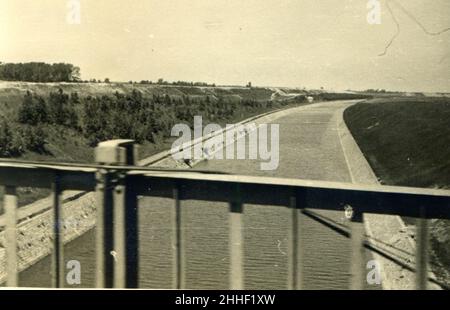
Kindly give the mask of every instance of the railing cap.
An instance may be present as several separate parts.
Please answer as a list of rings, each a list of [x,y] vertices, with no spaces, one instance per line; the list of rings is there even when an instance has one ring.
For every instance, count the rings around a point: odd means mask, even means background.
[[[135,148],[135,141],[128,139],[117,139],[115,140],[110,140],[98,143],[98,145],[95,150],[95,159],[97,163],[108,164],[114,164],[112,165],[120,164],[131,165],[135,164],[136,149]]]
[[[114,139],[116,140],[111,140],[105,141],[98,143],[97,147],[106,147],[110,148],[115,147],[125,147],[131,145],[132,145],[136,142],[134,140],[128,139]]]

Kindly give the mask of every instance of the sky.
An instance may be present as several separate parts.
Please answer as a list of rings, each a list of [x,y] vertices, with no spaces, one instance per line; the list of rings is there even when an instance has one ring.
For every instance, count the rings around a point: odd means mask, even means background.
[[[170,80],[202,81],[224,85],[243,85],[250,81],[256,86],[283,86],[333,89],[337,90],[379,88],[391,90],[441,92],[450,92],[450,31],[437,35],[429,35],[410,17],[413,16],[430,34],[450,27],[450,1],[444,0],[381,0],[381,25],[371,25],[367,22],[368,0],[127,0],[80,0],[80,24],[68,23],[69,3],[76,0],[0,0],[0,62],[22,62],[35,61],[72,63],[80,67],[83,79],[103,79],[107,77],[114,81],[145,80]],[[388,9],[385,1],[388,1],[401,30],[384,57],[380,55],[397,31],[397,26]],[[410,16],[403,11],[398,3],[410,12]]]

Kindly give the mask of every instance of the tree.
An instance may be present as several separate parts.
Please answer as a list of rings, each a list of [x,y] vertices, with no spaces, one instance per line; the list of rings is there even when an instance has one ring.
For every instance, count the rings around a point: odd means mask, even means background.
[[[79,104],[80,102],[79,96],[77,92],[72,92],[70,96],[70,103],[73,104]]]
[[[71,128],[78,129],[78,115],[76,111],[72,100],[77,100],[77,95],[72,94],[72,98],[68,98],[70,97],[62,91],[61,87],[57,92],[51,92],[49,96],[49,109],[50,121],[55,124],[62,125]]]
[[[20,106],[18,114],[19,122],[24,124],[35,125],[48,122],[48,112],[46,103],[42,97],[36,97],[31,94],[28,90],[25,96],[24,95],[24,100],[21,107]]]

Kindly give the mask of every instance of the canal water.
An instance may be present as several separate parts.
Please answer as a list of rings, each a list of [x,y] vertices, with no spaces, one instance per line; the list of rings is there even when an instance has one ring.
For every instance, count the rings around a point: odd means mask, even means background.
[[[286,116],[274,122],[280,124],[280,160],[278,169],[271,171],[261,171],[259,160],[211,160],[201,163],[196,168],[237,174],[256,175],[334,181],[350,182],[350,176],[336,127],[336,116],[346,104],[341,102],[309,107],[303,111]],[[228,229],[228,204],[193,201],[183,201],[182,205],[186,247],[186,288],[191,289],[227,289],[229,280]],[[245,289],[287,289],[287,245],[290,213],[288,208],[268,206],[244,205],[244,254]],[[139,201],[140,214],[139,227],[140,249],[140,287],[149,288],[172,288],[172,270],[173,246],[172,213],[175,204],[169,199],[144,198]],[[349,269],[350,241],[346,238],[310,218],[306,218],[301,229],[305,264],[304,268],[306,289],[347,289],[350,281]],[[94,286],[95,264],[95,233],[93,230],[65,246],[65,260],[78,260],[81,264],[81,285],[72,287],[90,287]],[[50,287],[50,261],[48,257],[20,274],[20,286]],[[347,225],[343,212],[319,211],[320,215],[339,225]]]

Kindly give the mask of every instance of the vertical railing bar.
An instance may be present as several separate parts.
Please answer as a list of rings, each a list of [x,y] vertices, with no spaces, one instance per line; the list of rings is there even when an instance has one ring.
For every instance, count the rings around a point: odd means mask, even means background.
[[[52,263],[52,281],[53,287],[58,288],[64,287],[64,239],[63,241],[64,235],[63,212],[61,198],[62,191],[60,185],[59,181],[59,177],[57,174],[52,185],[53,214],[54,215],[53,222],[53,240]]]
[[[177,184],[173,190],[173,198],[175,203],[174,210],[174,238],[174,264],[174,287],[177,289],[185,289],[185,268],[184,237],[184,231],[182,221],[181,198],[181,187]]]
[[[229,229],[230,239],[229,238],[230,246],[230,288],[233,290],[242,290],[244,287],[243,260],[243,243],[242,226],[243,206],[241,198],[240,187],[237,183],[233,199],[230,203],[230,213],[229,217],[230,225]]]
[[[126,258],[126,288],[138,288],[139,284],[139,235],[138,237],[139,229],[139,222],[138,199],[135,189],[135,184],[134,186],[127,176],[126,181],[126,210],[125,214],[126,218]]]
[[[297,289],[298,261],[298,247],[297,249],[298,241],[298,220],[297,199],[296,195],[290,196],[290,204],[289,206],[291,210],[290,214],[291,218],[291,222],[289,234],[288,253],[288,289],[293,290]]]
[[[305,250],[303,238],[301,231],[304,226],[304,218],[305,220],[304,210],[306,206],[306,190],[300,189],[302,190],[293,190],[290,199],[289,206],[291,210],[290,214],[291,220],[289,233],[288,252],[288,289],[293,290],[300,290],[304,288],[304,260]]]
[[[124,183],[125,181],[125,176],[116,173],[116,181],[113,193],[113,252],[112,254],[114,262],[113,269],[113,284],[114,288],[125,288],[126,284],[126,242],[125,244],[126,236],[126,230],[125,232],[126,223],[125,219],[126,217],[125,213],[126,207],[125,202],[126,196],[125,192],[126,188]]]
[[[428,246],[429,242],[428,238],[429,230],[429,225],[428,221],[425,217],[425,208],[421,207],[421,217],[417,221],[417,233],[416,256],[416,289],[421,290],[426,290],[428,286]]]
[[[9,287],[18,287],[18,272],[17,239],[17,211],[18,203],[16,189],[15,187],[5,186],[4,201],[4,209],[6,220],[5,232],[5,236],[6,264],[6,269],[7,273],[6,286]]]
[[[96,177],[97,184],[96,185],[96,209],[97,213],[96,222],[96,288],[105,288],[106,257],[105,252],[106,251],[105,244],[105,206],[108,200],[106,187],[107,185],[108,178],[106,170],[101,170],[97,172]]]
[[[305,240],[304,233],[306,232],[305,227],[305,217],[304,211],[306,207],[306,190],[300,190],[297,194],[297,199],[296,197],[297,205],[297,226],[298,224],[297,233],[298,233],[297,240],[297,265],[296,287],[295,289],[299,290],[303,290],[305,287],[305,253],[306,253],[304,241]]]
[[[363,213],[356,210],[353,210],[351,221],[351,250],[350,273],[351,277],[350,282],[350,290],[362,290],[364,287],[364,273],[365,275],[364,253],[365,249],[364,245],[365,239],[365,230],[363,222]]]

